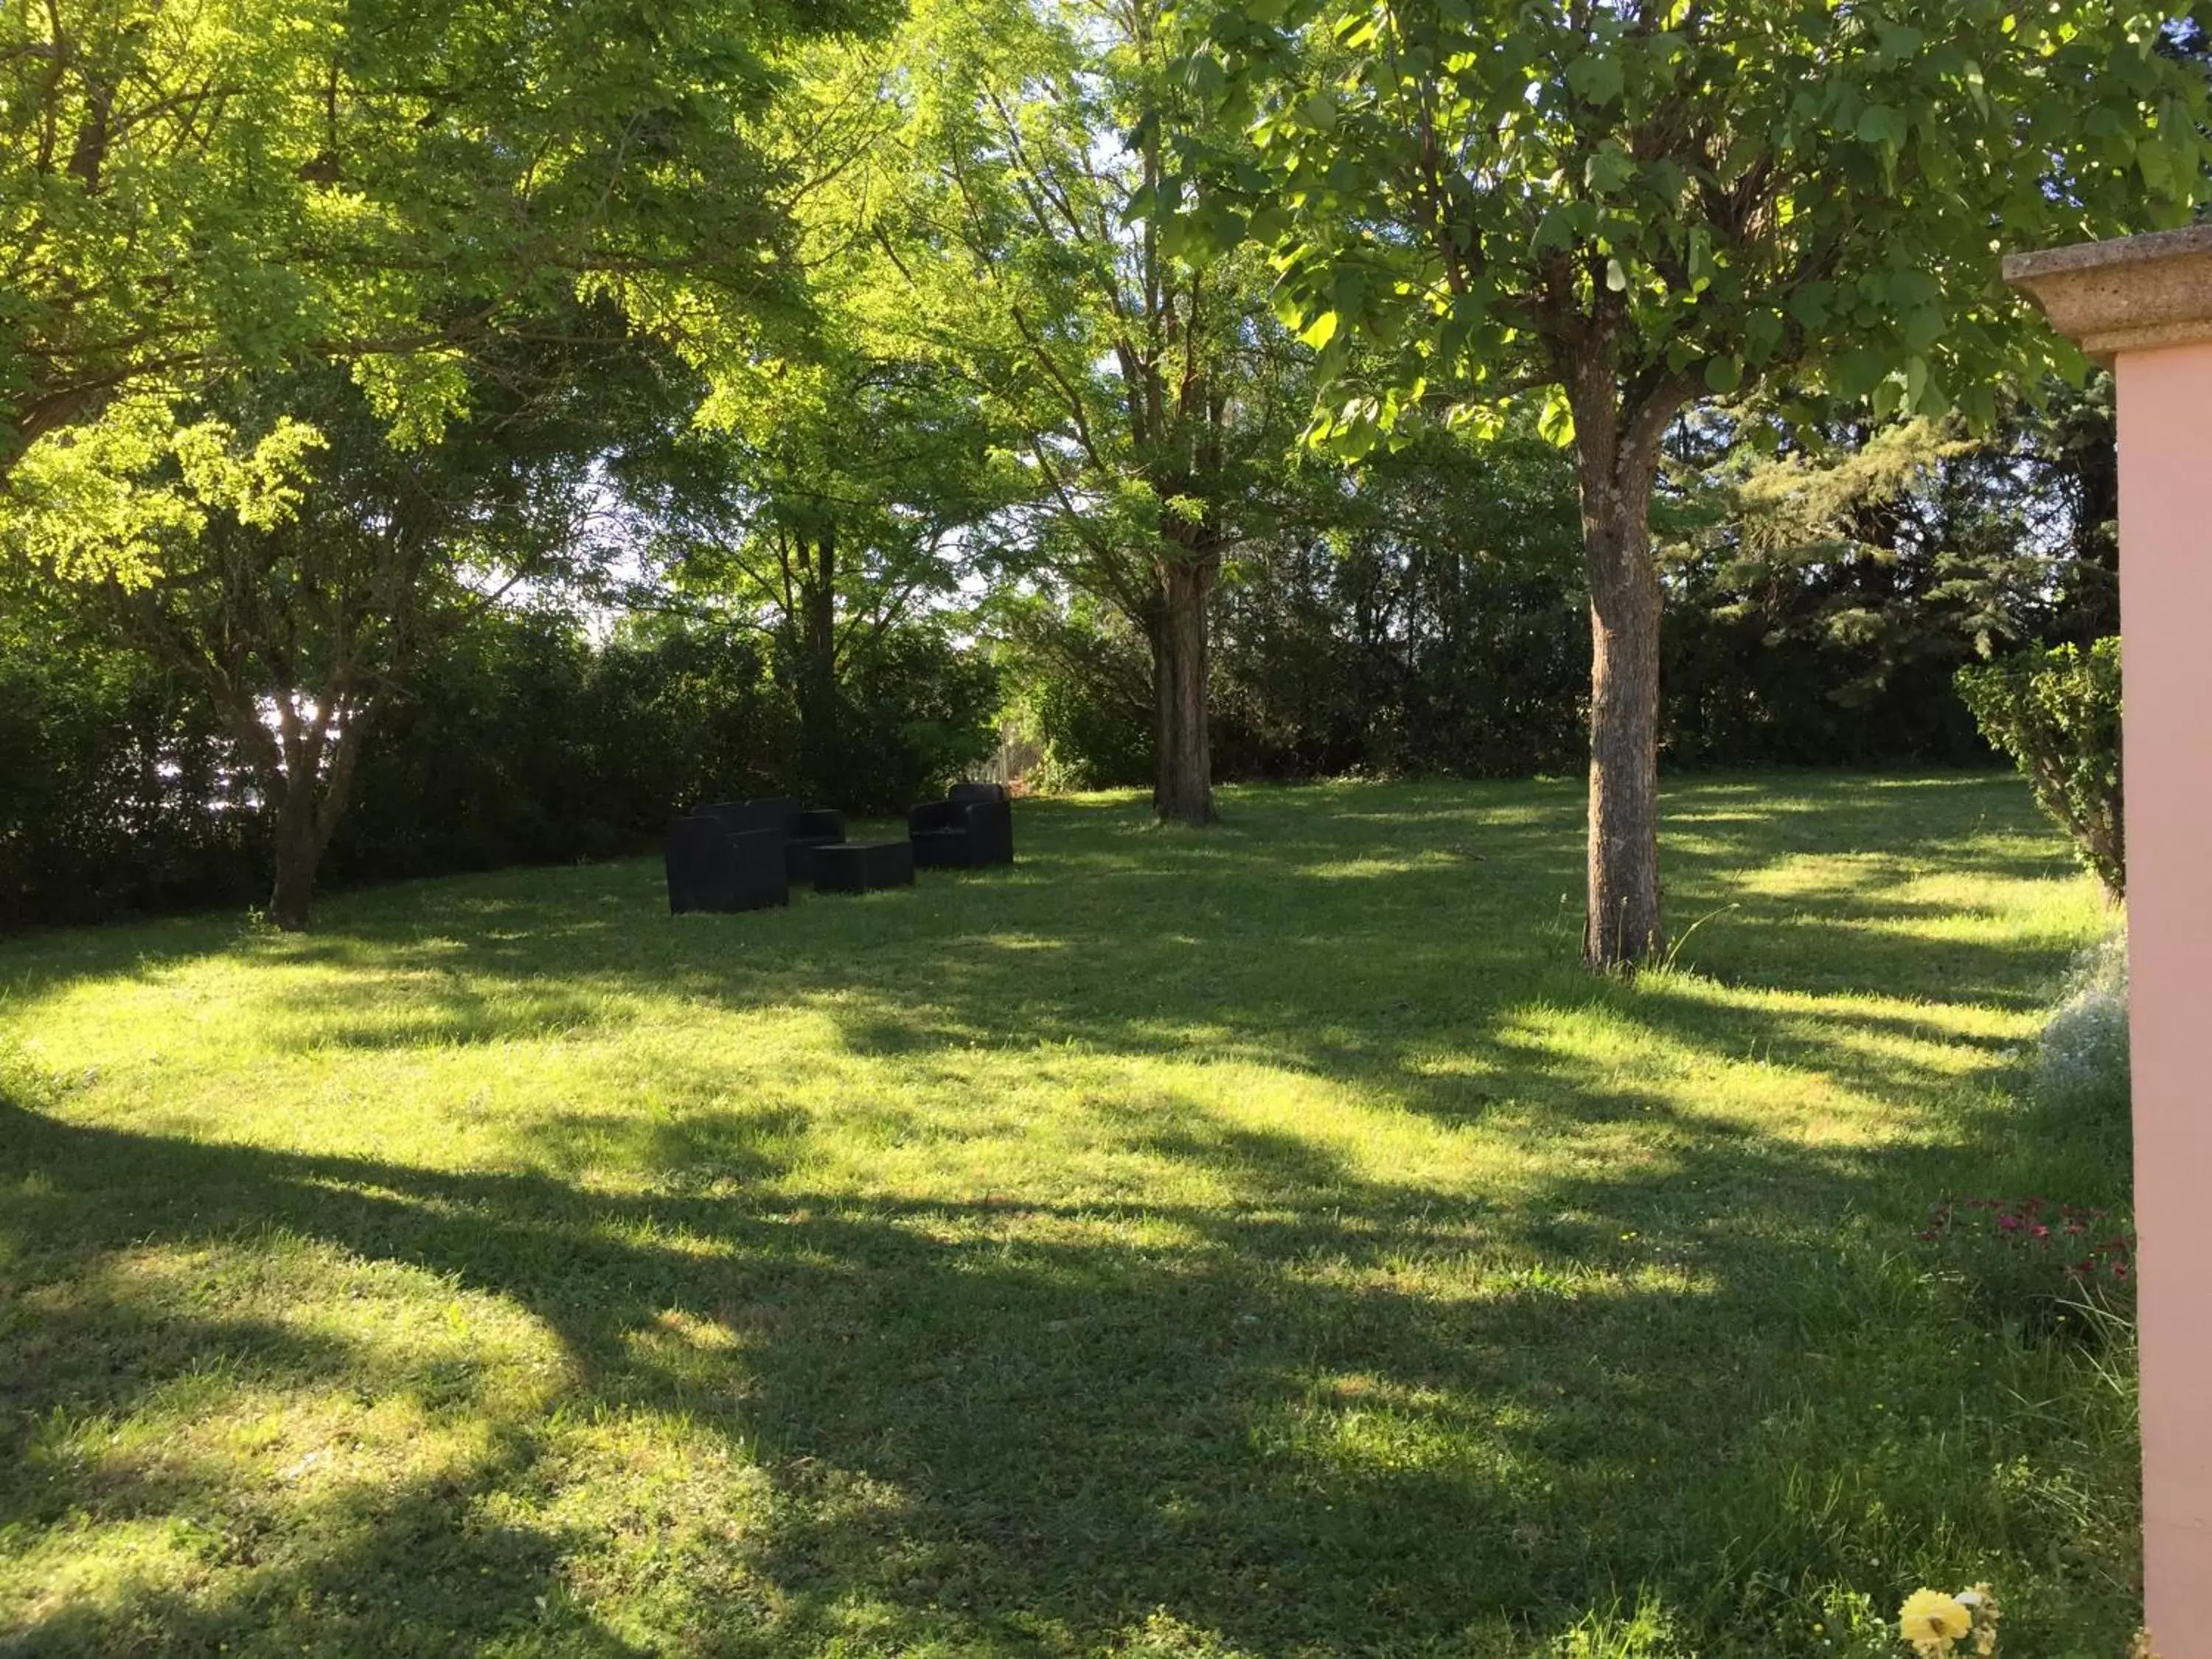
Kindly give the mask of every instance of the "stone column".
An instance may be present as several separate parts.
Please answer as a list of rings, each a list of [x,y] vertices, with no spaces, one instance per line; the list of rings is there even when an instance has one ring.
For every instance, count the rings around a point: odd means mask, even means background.
[[[2130,949],[2136,1200],[2138,1226],[2148,1625],[2164,1659],[2212,1659],[2212,225],[2008,258],[2004,276],[2041,305],[2054,325],[2116,372],[2118,403],[2126,822]]]

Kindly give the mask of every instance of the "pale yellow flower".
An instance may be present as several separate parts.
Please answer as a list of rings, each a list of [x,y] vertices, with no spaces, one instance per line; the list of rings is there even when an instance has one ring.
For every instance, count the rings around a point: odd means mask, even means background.
[[[1954,1596],[1924,1589],[1914,1592],[1905,1602],[1899,1614],[1899,1632],[1903,1638],[1923,1652],[1947,1653],[1954,1642],[1966,1635],[1973,1624],[1969,1608]]]
[[[1972,1622],[1972,1650],[1978,1659],[1994,1659],[1998,1645],[1998,1626],[2001,1617],[2001,1607],[1993,1590],[1987,1583],[1978,1583],[1958,1595],[1957,1600],[1968,1608]]]

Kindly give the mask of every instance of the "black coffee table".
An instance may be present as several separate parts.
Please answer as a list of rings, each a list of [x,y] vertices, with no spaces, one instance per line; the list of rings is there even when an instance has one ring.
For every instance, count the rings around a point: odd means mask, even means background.
[[[812,860],[817,892],[861,893],[896,886],[911,886],[915,880],[915,861],[911,842],[899,840],[827,844],[814,848]]]

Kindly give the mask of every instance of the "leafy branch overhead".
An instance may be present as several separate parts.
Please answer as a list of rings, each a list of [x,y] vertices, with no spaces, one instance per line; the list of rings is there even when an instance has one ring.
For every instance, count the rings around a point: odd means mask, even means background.
[[[2069,346],[2032,327],[1998,277],[2000,251],[2112,234],[2115,202],[2126,202],[2132,230],[2186,222],[2207,162],[2203,83],[2177,62],[2160,13],[2123,3],[2022,8],[2005,0],[1842,7],[1651,0],[1502,7],[1448,0],[1377,4],[1252,0],[1215,15],[1187,64],[1192,83],[1225,102],[1246,125],[1249,144],[1188,148],[1171,200],[1182,234],[1215,242],[1249,234],[1273,251],[1282,313],[1345,367],[1352,335],[1381,347],[1380,371],[1349,384],[1316,434],[1353,450],[1372,443],[1412,400],[1438,392],[1474,404],[1563,379],[1566,359],[1595,349],[1610,359],[1632,405],[1643,398],[1733,393],[1786,369],[1793,387],[1870,401],[1877,416],[1963,411],[1978,425],[1995,418],[1997,380],[2081,367]]]
[[[293,369],[311,357],[342,360],[401,436],[428,440],[460,408],[467,381],[458,353],[580,298],[617,301],[641,327],[701,352],[793,300],[785,198],[797,185],[763,133],[781,53],[805,37],[887,21],[878,0],[842,0],[806,9],[729,8],[714,0],[465,0],[430,8],[404,0],[209,0],[186,8],[110,0],[0,7],[0,480],[44,434],[96,420],[122,396],[191,393],[210,376]]]

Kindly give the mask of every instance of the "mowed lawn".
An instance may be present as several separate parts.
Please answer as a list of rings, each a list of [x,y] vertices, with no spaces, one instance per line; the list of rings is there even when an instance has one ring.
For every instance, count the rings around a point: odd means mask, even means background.
[[[2043,1002],[2107,915],[2012,778],[1780,775],[1670,784],[1666,864],[1677,962],[1632,981],[1594,981],[1577,968],[1582,792],[1575,782],[1231,789],[1218,832],[1157,832],[1133,796],[1019,804],[1020,866],[857,900],[803,896],[776,914],[670,919],[654,860],[426,882],[330,898],[311,937],[282,938],[228,915],[28,937],[0,947],[0,1652],[58,1655],[1832,1655],[1865,1647],[1834,1594],[1996,1580],[2018,1653],[2118,1655],[2138,1616],[2130,1410],[2093,1354],[1984,1329],[1913,1237],[1935,1200],[1987,1191],[2124,1202],[2120,1130],[2054,1122],[2016,1103]]]

